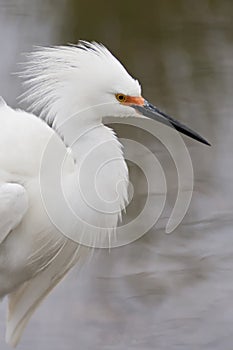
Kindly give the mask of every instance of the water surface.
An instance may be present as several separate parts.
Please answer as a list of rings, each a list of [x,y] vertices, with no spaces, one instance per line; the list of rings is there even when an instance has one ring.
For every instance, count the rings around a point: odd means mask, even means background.
[[[230,1],[204,1],[198,2],[188,0],[130,2],[122,3],[100,1],[90,4],[83,1],[0,0],[0,93],[11,106],[18,106],[16,98],[22,91],[18,78],[10,73],[18,70],[17,62],[23,60],[19,53],[31,50],[33,45],[57,44],[76,41],[80,38],[100,41],[108,46],[143,84],[143,94],[151,101],[198,131],[212,143],[211,149],[185,138],[193,163],[195,179],[193,198],[187,214],[181,225],[170,235],[165,235],[165,226],[176,198],[177,180],[176,169],[166,149],[148,135],[132,128],[118,128],[119,135],[144,141],[158,156],[167,178],[169,194],[165,209],[157,225],[139,240],[127,246],[115,249],[96,252],[82,270],[74,269],[43,303],[33,317],[18,348],[20,350],[35,350],[112,349],[116,350],[145,349],[171,350],[194,349],[232,349],[233,337],[233,310],[232,306],[233,286],[233,234],[232,227],[233,163],[232,159],[233,105],[232,93],[233,89],[233,25],[232,21],[233,5]],[[10,349],[4,342],[5,303],[0,306],[0,350]],[[136,182],[142,180],[138,171],[132,164],[131,169]],[[144,195],[138,191],[138,198]]]

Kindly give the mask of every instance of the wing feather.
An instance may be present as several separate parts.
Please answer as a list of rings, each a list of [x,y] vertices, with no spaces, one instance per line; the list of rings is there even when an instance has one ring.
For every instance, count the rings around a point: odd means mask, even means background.
[[[0,245],[8,235],[11,230],[12,230],[20,223],[28,208],[28,197],[25,189],[22,185],[14,183],[4,183],[0,185]]]
[[[66,242],[62,247],[59,252],[49,265],[32,279],[26,282],[15,291],[8,295],[8,311],[6,335],[6,342],[12,346],[16,346],[17,345],[30,318],[35,310],[46,296],[58,283],[78,260],[82,260],[86,255],[85,253],[87,248],[79,245],[70,240],[66,240]]]

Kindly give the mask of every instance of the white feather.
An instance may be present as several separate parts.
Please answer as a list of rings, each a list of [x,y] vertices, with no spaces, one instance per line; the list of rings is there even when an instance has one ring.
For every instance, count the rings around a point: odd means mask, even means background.
[[[20,223],[22,219],[28,208],[28,201],[27,194],[23,186],[19,184],[13,183],[2,183],[0,186],[0,215],[1,219],[0,224],[0,245],[10,232],[13,229]]]
[[[7,319],[6,342],[13,346],[17,345],[24,329],[34,311],[39,305],[44,298],[60,281],[74,264],[81,261],[85,257],[87,248],[78,246],[71,241],[67,241],[61,248],[59,252],[47,268],[33,278],[26,282],[8,296],[8,314]]]

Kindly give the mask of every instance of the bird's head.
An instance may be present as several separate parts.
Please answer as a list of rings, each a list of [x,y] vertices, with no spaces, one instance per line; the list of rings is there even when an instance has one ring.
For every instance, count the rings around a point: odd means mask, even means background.
[[[63,119],[84,114],[86,118],[91,118],[87,122],[101,122],[102,118],[110,116],[122,117],[133,116],[138,117],[142,116],[153,119],[169,126],[173,127],[180,132],[189,136],[205,144],[210,144],[198,134],[179,122],[158,109],[142,97],[140,85],[138,81],[131,77],[119,61],[101,44],[80,41],[76,46],[63,46],[48,48],[40,48],[29,54],[29,59],[25,70],[22,75],[26,78],[26,82],[28,89],[23,98],[31,104],[31,111],[39,113],[41,117],[45,119],[51,124],[56,125],[57,121],[61,122]]]

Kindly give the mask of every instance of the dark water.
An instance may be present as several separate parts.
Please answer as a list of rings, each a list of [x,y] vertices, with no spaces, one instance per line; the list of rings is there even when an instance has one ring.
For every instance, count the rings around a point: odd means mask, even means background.
[[[22,350],[112,349],[116,350],[143,349],[169,349],[173,350],[190,349],[232,349],[233,337],[233,309],[232,305],[233,289],[233,212],[233,163],[232,159],[233,133],[233,24],[232,19],[233,3],[229,1],[207,1],[181,0],[108,2],[102,1],[90,3],[82,1],[0,0],[0,93],[10,105],[17,106],[16,96],[22,91],[17,77],[10,73],[19,70],[15,62],[22,61],[20,53],[31,50],[33,45],[57,44],[76,41],[80,38],[101,41],[111,49],[140,81],[143,86],[143,94],[151,101],[202,133],[213,145],[209,148],[185,139],[192,159],[195,179],[193,198],[187,214],[181,225],[170,235],[164,234],[164,228],[175,199],[177,175],[171,159],[157,142],[150,145],[160,159],[168,181],[169,198],[162,216],[154,229],[133,244],[120,248],[96,253],[80,273],[77,268],[56,288],[41,306],[33,317],[18,348]],[[4,342],[4,303],[1,307],[0,325],[1,329],[0,350],[8,349]],[[137,131],[122,129],[118,132],[143,139],[150,143],[150,139]]]

